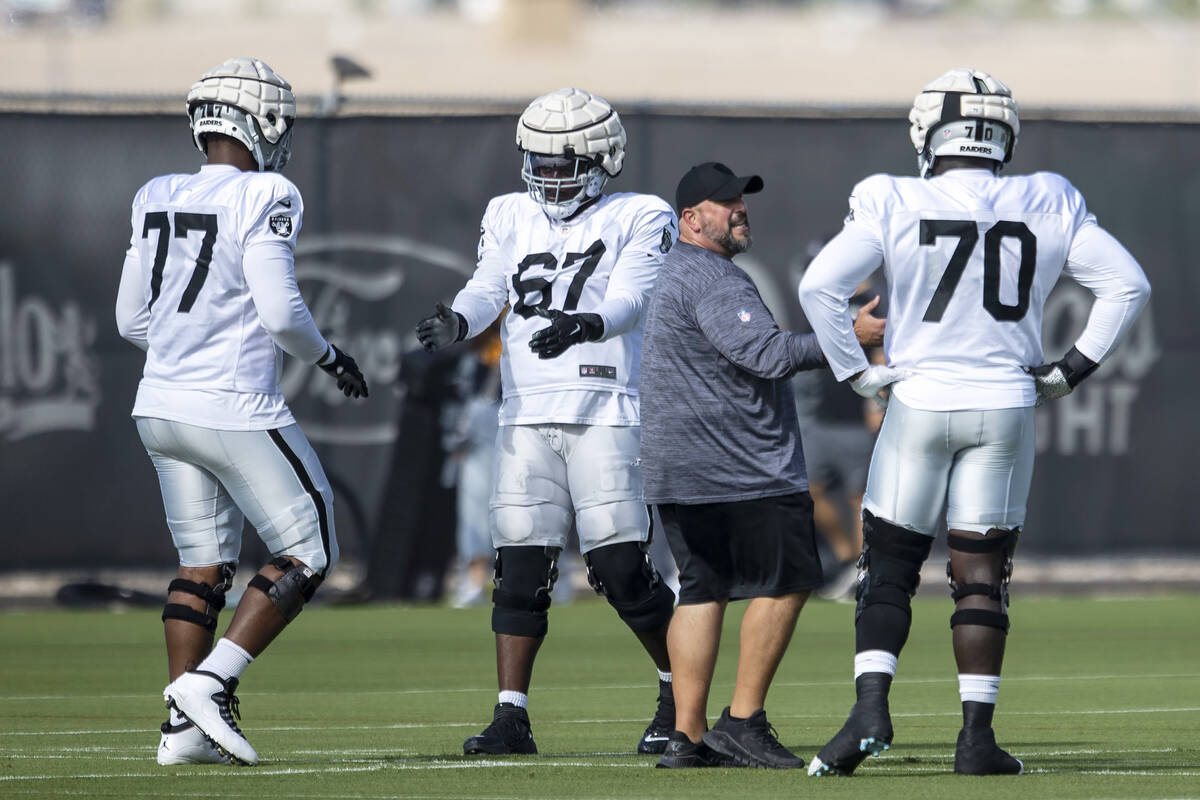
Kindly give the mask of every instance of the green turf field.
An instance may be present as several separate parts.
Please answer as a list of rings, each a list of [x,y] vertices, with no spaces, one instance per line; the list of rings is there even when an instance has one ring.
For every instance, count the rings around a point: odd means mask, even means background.
[[[950,600],[917,599],[915,624],[891,699],[897,738],[893,750],[865,763],[853,779],[810,779],[802,773],[722,769],[677,772],[653,769],[654,759],[633,754],[634,746],[655,705],[655,674],[608,606],[591,599],[551,611],[551,631],[536,667],[531,713],[540,756],[515,759],[464,759],[460,743],[488,722],[495,695],[489,611],[387,606],[312,608],[245,674],[241,691],[242,727],[263,758],[259,767],[159,767],[154,760],[158,725],[165,717],[159,692],[166,679],[157,611],[0,613],[0,798],[40,797],[325,799],[358,798],[717,798],[798,797],[984,800],[988,798],[1200,798],[1200,626],[1196,596],[1178,595],[1144,599],[1017,598],[997,723],[1000,743],[1025,761],[1028,775],[971,779],[952,774],[953,745],[959,722],[957,688],[947,625]],[[766,708],[784,743],[807,759],[838,729],[851,703],[852,606],[813,602],[805,611]],[[731,613],[710,712],[717,715],[731,691],[740,605]]]

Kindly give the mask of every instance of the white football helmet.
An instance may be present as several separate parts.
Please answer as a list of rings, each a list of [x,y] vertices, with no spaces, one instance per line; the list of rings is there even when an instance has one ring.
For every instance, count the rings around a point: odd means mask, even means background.
[[[622,168],[627,137],[618,115],[607,101],[584,90],[564,88],[536,98],[521,115],[517,126],[516,143],[524,155],[522,174],[532,198],[540,204],[547,215],[554,219],[567,219],[589,200],[600,195],[608,179],[617,176]]]
[[[205,134],[220,134],[232,137],[248,148],[262,172],[282,170],[290,158],[290,141],[296,113],[296,105],[291,85],[260,59],[238,56],[207,72],[191,88],[187,96],[187,109],[196,148],[206,154]]]
[[[911,140],[918,154],[918,164],[921,177],[928,177],[936,157],[953,155],[990,159],[1004,164],[1011,160],[1019,132],[1017,106],[1007,86],[985,72],[966,68],[951,70],[929,84],[916,97],[909,115]]]

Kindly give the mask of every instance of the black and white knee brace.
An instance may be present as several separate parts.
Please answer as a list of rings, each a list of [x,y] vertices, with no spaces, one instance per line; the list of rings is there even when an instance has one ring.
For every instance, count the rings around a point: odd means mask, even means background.
[[[313,580],[314,572],[306,566],[293,563],[290,559],[281,556],[273,559],[270,564],[283,573],[277,580],[273,581],[259,573],[253,576],[247,586],[265,593],[287,622],[291,622],[302,610],[305,603],[311,600],[319,583]]]
[[[593,549],[584,556],[589,582],[595,591],[606,599],[630,629],[637,633],[658,631],[669,623],[674,610],[675,596],[654,567],[648,552],[638,542],[623,542]]]
[[[161,620],[178,619],[198,626],[214,633],[218,622],[218,615],[225,605],[225,597],[232,584],[232,579],[236,571],[236,562],[228,562],[218,565],[219,575],[217,585],[211,587],[206,583],[199,583],[178,577],[171,581],[168,587],[168,593],[181,592],[199,597],[206,602],[206,610],[202,613],[185,604],[166,602]]]
[[[947,576],[954,601],[973,595],[986,596],[999,606],[999,610],[973,608],[957,609],[952,615],[950,621],[951,628],[961,625],[982,625],[999,629],[1007,633],[1009,626],[1007,611],[1009,603],[1009,586],[1013,565],[1012,557],[1016,548],[1020,532],[1019,527],[1009,531],[997,530],[982,539],[969,538],[950,533],[947,538],[948,547],[952,550],[982,559],[989,573],[989,582],[963,582],[955,575],[951,560],[947,562]],[[971,566],[977,568],[982,565],[975,561]]]
[[[492,630],[498,634],[532,637],[543,637],[548,631],[548,610],[551,604],[553,587],[558,577],[557,561],[560,552],[558,548],[537,546],[513,546],[498,548],[495,560],[492,623]]]
[[[864,511],[864,545],[859,561],[861,575],[857,591],[856,626],[856,651],[883,650],[898,655],[906,642],[911,623],[911,600],[920,583],[920,570],[932,547],[932,537],[908,530]]]
[[[920,570],[932,547],[932,537],[917,533],[876,517],[864,510],[863,534],[864,542],[858,568],[864,573],[857,590],[858,605],[856,614],[860,616],[865,608],[873,604],[887,604],[901,609],[911,618],[911,599],[920,584]]]

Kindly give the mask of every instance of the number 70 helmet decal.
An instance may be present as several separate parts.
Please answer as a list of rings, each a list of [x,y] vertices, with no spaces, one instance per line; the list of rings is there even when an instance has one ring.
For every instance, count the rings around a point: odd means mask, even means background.
[[[917,152],[919,172],[922,177],[928,177],[936,158],[946,156],[960,156],[990,159],[1004,164],[1011,160],[1020,128],[1016,103],[1007,86],[987,73],[978,70],[960,68],[949,71],[928,85],[916,97],[909,115],[911,140]]]

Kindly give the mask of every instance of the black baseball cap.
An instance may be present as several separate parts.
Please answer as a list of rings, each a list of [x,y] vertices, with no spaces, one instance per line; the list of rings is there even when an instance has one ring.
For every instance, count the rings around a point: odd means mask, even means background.
[[[756,175],[739,177],[727,166],[718,162],[706,162],[692,167],[681,179],[677,187],[675,196],[677,213],[681,213],[686,208],[694,206],[707,199],[719,201],[730,200],[742,194],[757,193],[765,187],[761,177]]]

